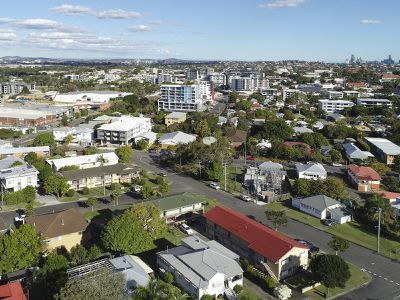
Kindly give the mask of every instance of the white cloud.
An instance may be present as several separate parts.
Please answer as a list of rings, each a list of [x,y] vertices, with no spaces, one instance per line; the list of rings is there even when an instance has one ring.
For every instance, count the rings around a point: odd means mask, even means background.
[[[153,29],[152,28],[146,25],[135,25],[133,26],[132,26],[128,28],[130,31],[137,32],[149,32]]]
[[[92,11],[89,7],[77,5],[64,4],[59,6],[51,8],[50,11],[57,13],[68,15],[75,15],[90,14]]]
[[[14,40],[18,37],[17,36],[14,30],[8,29],[0,29],[0,41],[9,41]]]
[[[155,25],[159,25],[163,24],[163,21],[161,20],[151,20],[147,22],[150,24]]]
[[[293,8],[301,5],[305,3],[307,1],[305,0],[276,0],[267,3],[259,4],[258,6],[261,8],[270,9],[289,8]]]
[[[71,16],[88,15],[94,16],[100,19],[131,19],[140,18],[143,16],[141,13],[133,11],[128,11],[121,9],[97,10],[95,10],[89,7],[76,5],[64,4],[59,6],[51,8],[50,11],[57,13]]]
[[[361,24],[366,25],[377,25],[382,23],[382,21],[377,19],[364,19],[360,21]]]
[[[83,32],[83,30],[75,26],[71,26],[66,24],[60,23],[56,21],[48,19],[25,19],[17,20],[19,19],[0,18],[0,25],[7,25],[14,28],[18,28],[30,30],[56,30],[66,32]]]

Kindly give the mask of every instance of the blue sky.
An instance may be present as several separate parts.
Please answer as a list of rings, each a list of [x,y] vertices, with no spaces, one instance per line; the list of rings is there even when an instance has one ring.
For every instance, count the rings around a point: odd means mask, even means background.
[[[400,58],[400,41],[397,36],[400,25],[400,18],[396,17],[400,9],[400,1],[396,0],[169,0],[120,0],[108,1],[102,0],[78,1],[39,0],[41,1],[21,0],[17,1],[3,1],[0,16],[0,56],[9,55],[57,57],[72,58],[166,58],[238,60],[269,60],[292,59],[335,61],[343,61],[352,54],[370,60],[381,59],[390,54],[396,59]]]

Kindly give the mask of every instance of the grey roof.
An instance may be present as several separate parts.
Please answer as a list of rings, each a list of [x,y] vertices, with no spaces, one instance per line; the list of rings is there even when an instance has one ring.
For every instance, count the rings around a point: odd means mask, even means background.
[[[37,174],[39,173],[36,168],[30,165],[21,165],[12,168],[0,170],[0,178],[13,178],[28,175],[33,174]]]
[[[186,117],[186,113],[182,112],[172,112],[166,116],[165,117],[165,118],[178,119],[185,117]]]
[[[155,199],[155,200],[150,201],[147,203],[151,203],[157,206],[163,211],[168,210],[172,210],[178,208],[196,204],[201,203],[207,202],[209,200],[204,196],[185,192],[183,193],[177,194]]]
[[[343,207],[338,207],[340,208],[337,208],[330,210],[332,214],[333,213],[337,215],[337,216],[342,217],[347,216],[352,214],[347,210],[347,209]]]
[[[325,169],[322,164],[318,163],[306,163],[308,164],[297,163],[296,165],[296,169],[298,173],[303,172],[311,173],[321,175],[327,175],[327,171]]]
[[[322,211],[336,205],[341,204],[339,201],[334,200],[334,199],[324,195],[315,195],[317,196],[313,196],[301,199],[300,202],[316,209],[320,211]]]
[[[400,147],[389,140],[384,138],[378,138],[369,137],[365,138],[365,140],[370,143],[383,152],[388,155],[399,155],[400,153]]]
[[[178,271],[198,288],[202,288],[208,286],[210,280],[218,273],[225,274],[226,277],[232,277],[244,273],[240,266],[235,260],[238,256],[215,241],[211,242],[202,240],[196,236],[191,236],[182,240],[182,246],[174,248],[158,253],[158,255],[168,262],[172,267]]]
[[[26,165],[26,163],[21,159],[13,156],[9,156],[0,160],[0,170],[7,169],[9,169],[13,163],[17,161],[23,163],[21,164]]]
[[[149,282],[151,278],[146,270],[142,266],[142,265],[137,262],[137,258],[130,255],[126,255],[110,259],[110,262],[114,267],[116,271],[125,274],[125,279],[127,283],[128,288],[135,288],[138,286],[146,287]]]
[[[283,165],[281,164],[270,161],[266,162],[264,162],[259,165],[258,167],[260,170],[261,171],[278,170],[283,170]]]
[[[348,158],[353,159],[357,159],[364,160],[368,158],[369,157],[374,157],[372,156],[374,155],[367,151],[363,151],[357,147],[357,146],[352,143],[351,143],[342,144]]]
[[[61,172],[62,176],[69,180],[74,180],[82,178],[96,177],[100,177],[104,174],[108,175],[109,174],[118,174],[122,175],[127,174],[132,174],[138,172],[139,168],[135,165],[119,163],[118,164],[106,166],[75,170],[63,171]]]
[[[167,133],[160,137],[159,139],[159,143],[162,144],[165,142],[167,142],[169,140],[175,140],[173,141],[177,144],[181,143],[183,144],[187,144],[192,142],[197,139],[196,138],[195,136],[188,134],[185,133],[180,131],[176,131],[176,132]]]
[[[293,127],[294,132],[297,134],[309,133],[313,133],[313,130],[306,127]]]

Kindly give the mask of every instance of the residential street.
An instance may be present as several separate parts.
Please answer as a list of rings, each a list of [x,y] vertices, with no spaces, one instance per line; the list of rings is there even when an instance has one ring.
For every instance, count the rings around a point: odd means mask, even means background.
[[[342,255],[345,259],[355,265],[368,271],[373,278],[370,284],[337,299],[396,299],[400,298],[400,264],[391,260],[376,254],[368,249],[352,244],[350,248]],[[265,208],[252,203],[246,203],[221,190],[214,190],[208,187],[203,183],[181,174],[172,173],[159,167],[147,153],[134,151],[133,163],[143,167],[150,171],[167,173],[169,181],[171,182],[171,193],[191,192],[202,194],[212,199],[216,199],[223,205],[234,209],[246,215],[251,216],[265,224],[269,224],[264,214]],[[306,239],[316,245],[322,250],[328,252],[332,252],[326,245],[330,238],[330,234],[321,231],[299,222],[290,220],[287,226],[281,229],[282,232],[296,238]],[[74,207],[83,212],[90,210],[77,202],[68,203],[51,206],[42,207],[35,210],[36,214],[42,214]],[[123,208],[132,205],[132,203],[142,201],[134,195],[128,193],[121,196],[119,202],[119,207]],[[5,212],[0,214],[6,223],[11,223],[16,213],[12,212]],[[96,206],[97,209],[106,208],[113,204],[106,204],[99,202]]]

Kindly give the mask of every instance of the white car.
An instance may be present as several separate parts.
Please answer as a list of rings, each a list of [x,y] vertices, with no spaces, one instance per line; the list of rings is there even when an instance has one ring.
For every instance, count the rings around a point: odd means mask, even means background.
[[[142,188],[143,187],[139,185],[135,185],[134,187],[134,191],[137,192],[141,192]]]
[[[247,195],[241,195],[240,198],[242,200],[246,202],[247,202],[251,201],[251,197]]]
[[[332,166],[337,167],[342,167],[343,165],[339,163],[332,163]]]
[[[180,225],[181,230],[186,233],[186,234],[191,235],[194,233],[193,229],[187,225],[183,223],[183,224]]]
[[[24,222],[26,217],[26,214],[22,213],[23,214],[20,214],[14,218],[14,221],[17,222]]]
[[[213,182],[209,184],[209,188],[210,187],[214,189],[219,190],[220,188],[220,187],[217,183],[213,183]]]

